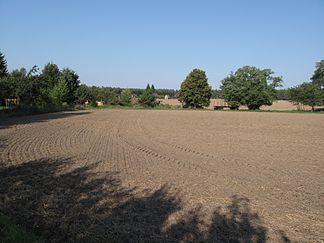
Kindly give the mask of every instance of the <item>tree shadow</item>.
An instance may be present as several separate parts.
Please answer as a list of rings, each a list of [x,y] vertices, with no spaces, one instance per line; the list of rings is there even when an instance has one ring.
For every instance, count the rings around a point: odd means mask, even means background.
[[[25,226],[29,229],[50,242],[266,242],[267,232],[257,213],[250,211],[248,198],[233,196],[230,203],[225,210],[218,208],[214,211],[211,223],[207,223],[203,220],[203,216],[200,206],[184,214],[170,226],[166,227],[169,217],[183,209],[183,203],[178,193],[171,191],[167,184],[155,191],[140,191],[136,188],[128,188],[123,186],[118,173],[114,172],[94,172],[95,165],[80,167],[68,159],[46,159],[27,162],[20,165],[0,168],[0,210],[17,223]]]
[[[263,225],[258,213],[252,212],[249,206],[249,199],[235,195],[231,198],[231,204],[227,206],[227,213],[222,212],[222,208],[217,208],[214,212],[213,218],[211,226],[209,230],[209,239],[213,242],[266,242],[267,230]],[[217,232],[223,232],[220,234]]]
[[[0,129],[8,128],[14,125],[29,124],[33,123],[44,122],[55,119],[67,118],[68,117],[85,115],[90,113],[92,112],[86,111],[65,111],[61,112],[49,113],[33,115],[29,115],[14,117],[4,117],[0,119]]]
[[[0,137],[0,149],[2,149],[6,148],[8,143],[7,144],[8,139],[1,136]]]

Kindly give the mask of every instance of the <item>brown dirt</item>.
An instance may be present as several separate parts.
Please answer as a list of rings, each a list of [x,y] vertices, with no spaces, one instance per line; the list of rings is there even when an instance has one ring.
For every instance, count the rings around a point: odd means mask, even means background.
[[[274,101],[272,105],[270,106],[261,106],[260,108],[261,110],[280,111],[284,111],[299,110],[297,109],[304,110],[311,110],[310,106],[299,105],[299,106],[292,103],[286,100],[277,100],[279,101]],[[159,99],[160,103],[162,104],[180,107],[182,106],[180,102],[176,99]],[[214,105],[223,105],[224,101],[223,99],[211,99],[210,105],[209,105],[208,109],[214,109]],[[240,110],[246,110],[249,109],[245,106],[240,106]],[[317,109],[322,108],[323,110],[323,107],[316,106]]]
[[[270,106],[265,106],[259,107],[263,110],[283,111],[296,110],[306,110],[310,111],[311,109],[311,107],[309,106],[298,104],[300,105],[296,105],[286,100],[277,100],[279,101],[274,101],[272,105]],[[321,107],[316,107],[319,108]]]
[[[8,119],[0,122],[0,211],[8,215],[16,222],[22,224],[52,242],[72,241],[91,242],[264,242],[324,242],[324,116],[319,114],[260,113],[246,112],[102,110],[91,112],[67,112]]]

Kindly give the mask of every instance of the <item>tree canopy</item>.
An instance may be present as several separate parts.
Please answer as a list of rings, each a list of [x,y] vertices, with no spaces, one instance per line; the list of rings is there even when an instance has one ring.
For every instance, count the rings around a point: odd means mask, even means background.
[[[312,77],[311,78],[312,82],[319,85],[323,90],[324,88],[324,60],[319,61],[321,62],[316,63],[316,68]]]
[[[289,99],[296,104],[300,104],[307,105],[311,106],[313,111],[315,106],[319,106],[324,104],[324,60],[319,61],[321,62],[316,63],[316,65],[314,73],[312,77],[311,78],[311,82],[305,82],[288,90],[289,94]]]
[[[56,64],[51,63],[47,63],[40,74],[38,67],[34,66],[29,70],[22,68],[14,70],[10,73],[7,72],[6,62],[3,54],[0,53],[0,62],[2,66],[2,75],[0,78],[0,102],[4,104],[4,99],[11,98],[17,99],[19,104],[18,107],[25,109],[31,108],[36,110],[48,109],[45,107],[57,107],[61,105],[65,102],[72,104],[75,100],[75,93],[79,86],[79,77],[75,72],[69,69],[63,69],[61,72]]]
[[[275,88],[281,85],[282,79],[281,77],[276,77],[272,76],[273,72],[269,69],[259,69],[255,67],[249,66],[245,66],[240,68],[234,73],[232,73],[222,81],[221,88],[222,93],[222,97],[228,102],[231,107],[237,108],[241,105],[246,105],[249,109],[253,110],[258,109],[263,105],[271,105],[275,97]]]
[[[48,89],[52,89],[58,82],[61,76],[61,73],[57,65],[52,63],[49,63],[45,65],[40,76],[40,77],[46,84],[48,88]]]
[[[304,82],[304,83],[295,87],[289,89],[289,96],[291,101],[297,104],[302,103],[300,104],[312,106],[311,107],[314,112],[314,106],[321,105],[323,100],[323,97],[321,91],[317,85],[313,83],[309,82]]]
[[[324,60],[319,61],[321,62],[316,63],[316,68],[312,77],[311,78],[313,84],[318,87],[317,88],[319,93],[319,95],[318,99],[320,99],[323,106],[324,102]]]
[[[74,71],[68,68],[64,68],[61,75],[65,81],[67,85],[68,90],[67,99],[68,104],[73,104],[75,101],[76,100],[75,93],[80,84],[80,82],[78,74]]]
[[[185,107],[189,107],[200,108],[204,106],[209,106],[211,95],[212,97],[212,90],[208,83],[208,79],[204,71],[203,71],[199,69],[193,69],[182,83],[180,88],[180,92],[179,101],[183,103]]]

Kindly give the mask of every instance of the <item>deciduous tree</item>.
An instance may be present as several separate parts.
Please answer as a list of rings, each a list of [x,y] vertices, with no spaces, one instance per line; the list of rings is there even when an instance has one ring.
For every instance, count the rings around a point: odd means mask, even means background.
[[[211,87],[209,86],[207,77],[204,71],[203,71],[199,69],[193,69],[182,83],[180,88],[180,92],[179,101],[183,103],[185,107],[189,107],[200,108],[204,106],[209,106],[210,100],[212,93]]]
[[[57,65],[52,63],[49,63],[45,65],[40,76],[40,77],[46,84],[49,90],[53,89],[53,88],[58,82],[61,76],[61,73]]]
[[[240,68],[234,73],[232,73],[222,81],[221,89],[222,93],[222,96],[229,104],[238,108],[239,105],[245,105],[251,110],[259,109],[263,105],[271,105],[275,97],[275,88],[281,85],[282,79],[281,77],[276,77],[272,76],[273,72],[269,69],[259,69],[255,67],[245,66]]]
[[[311,78],[312,82],[319,85],[324,89],[324,60],[319,61],[321,62],[316,63],[316,68],[312,77]]]
[[[308,105],[312,107],[312,111],[314,111],[314,107],[322,104],[323,96],[322,98],[322,93],[320,88],[317,84],[310,82],[304,82],[304,83],[288,90],[290,99],[293,103],[298,104],[300,103],[304,105]]]
[[[72,104],[75,102],[76,96],[75,98],[75,93],[80,84],[79,78],[78,74],[74,71],[68,68],[66,68],[62,70],[62,74],[61,75],[65,81],[67,85],[68,89],[68,93],[67,100],[68,104]]]

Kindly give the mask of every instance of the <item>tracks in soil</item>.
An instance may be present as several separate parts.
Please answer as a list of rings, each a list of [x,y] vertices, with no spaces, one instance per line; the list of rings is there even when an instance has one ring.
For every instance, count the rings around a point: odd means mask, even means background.
[[[185,142],[181,143],[159,137],[159,131],[153,131],[154,125],[150,123],[149,113],[129,112],[126,116],[124,112],[114,112],[112,117],[107,113],[98,117],[96,111],[85,118],[79,117],[71,117],[39,123],[34,123],[16,126],[2,131],[1,139],[6,141],[6,145],[1,152],[1,163],[8,165],[49,157],[73,157],[81,164],[88,165],[97,164],[97,171],[111,171],[118,172],[122,180],[146,183],[147,179],[159,184],[166,183],[171,183],[175,185],[183,185],[187,188],[193,186],[206,188],[206,194],[214,193],[220,190],[224,192],[232,193],[239,192],[244,195],[249,185],[255,184],[254,171],[260,171],[271,176],[272,171],[266,163],[250,163],[241,159],[230,159],[224,156],[213,153],[207,153],[198,149],[202,145],[198,143],[195,149]],[[287,173],[282,171],[276,171],[277,176],[287,177]],[[280,190],[274,185],[267,185],[263,183],[263,187],[272,187],[276,190]],[[196,141],[204,142],[201,138]],[[237,169],[245,172],[238,173]]]
[[[309,219],[317,222],[311,231],[313,235],[317,228],[317,224],[322,224],[324,219],[320,214],[322,206],[320,202],[323,198],[323,180],[313,178],[320,178],[319,174],[323,169],[319,160],[323,156],[316,150],[312,150],[315,155],[311,157],[312,169],[306,167],[302,170],[293,170],[297,166],[303,169],[304,164],[296,164],[304,154],[296,155],[286,161],[298,161],[288,167],[276,167],[271,157],[275,150],[270,146],[263,161],[258,161],[244,154],[246,151],[233,151],[219,147],[209,151],[204,148],[207,140],[202,137],[196,137],[197,144],[187,140],[190,136],[177,137],[182,135],[177,130],[182,126],[175,122],[166,123],[173,117],[161,113],[146,111],[98,111],[86,115],[63,117],[59,119],[49,119],[45,122],[33,122],[0,129],[0,166],[8,166],[45,158],[70,158],[80,166],[93,166],[94,172],[101,172],[110,171],[115,173],[125,185],[133,187],[156,189],[165,184],[171,185],[183,195],[187,202],[195,204],[200,203],[207,207],[214,208],[221,198],[227,198],[234,194],[245,195],[256,200],[260,210],[264,210],[264,215],[271,217],[273,210],[277,210],[280,215],[292,215],[300,210],[303,220]],[[165,135],[157,128],[166,129],[165,126],[180,126],[172,129],[173,133]],[[202,118],[195,113],[191,117],[198,123],[205,119],[211,119],[202,113]],[[214,131],[213,136],[221,134],[221,130]],[[189,117],[190,113],[181,113],[181,116]],[[295,151],[299,148],[298,143],[294,143]],[[157,121],[165,124],[155,126]],[[323,140],[315,140],[322,144]],[[227,113],[230,117],[235,114]],[[259,115],[252,113],[255,118]],[[309,144],[308,150],[313,149]],[[317,130],[324,129],[318,126]],[[281,199],[286,198],[287,202]]]

